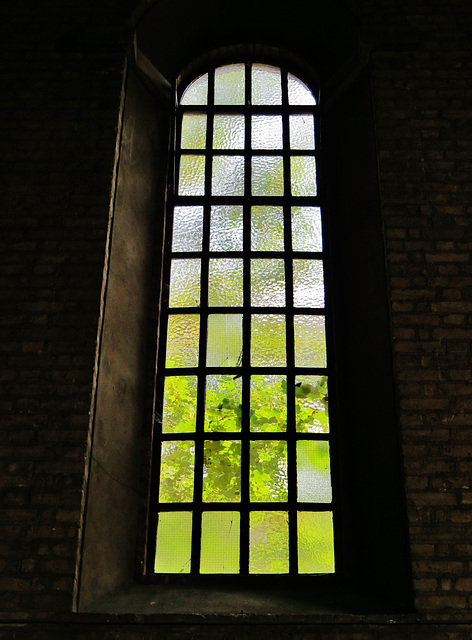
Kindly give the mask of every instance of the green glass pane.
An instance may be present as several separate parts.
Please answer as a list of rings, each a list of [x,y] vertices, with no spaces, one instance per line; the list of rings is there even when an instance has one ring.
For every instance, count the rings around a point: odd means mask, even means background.
[[[322,251],[322,236],[321,213],[320,208],[316,207],[292,207],[291,211],[292,215],[292,243],[294,251]]]
[[[294,307],[301,307],[324,308],[324,287],[323,264],[322,260],[293,260],[293,273]]]
[[[235,206],[223,205],[221,206],[214,206],[211,208],[210,223],[210,251],[242,251],[243,247],[243,206]]]
[[[276,441],[250,441],[250,500],[253,502],[285,502],[288,498],[287,465],[287,442],[282,440]]]
[[[241,399],[242,387],[241,378],[234,378],[234,375],[229,376],[225,375],[215,375],[206,377],[205,418],[205,431],[214,432],[237,432],[241,431]]]
[[[283,158],[280,156],[256,156],[252,158],[252,196],[280,196],[284,194],[283,171]]]
[[[194,455],[195,449],[194,442],[185,440],[179,441],[174,440],[161,442],[161,456],[159,490],[159,501],[162,503],[169,503],[192,502],[193,498],[194,476]]]
[[[160,512],[158,518],[155,564],[154,569],[156,573],[190,573],[191,551],[192,523],[192,512]]]
[[[169,307],[195,307],[200,305],[201,259],[172,259],[171,266],[169,292]]]
[[[289,105],[294,106],[315,105],[316,101],[312,93],[304,83],[296,77],[289,73],[288,76],[288,91]]]
[[[253,115],[251,127],[252,133],[252,149],[281,149],[283,145],[282,130],[282,116],[262,115]]]
[[[204,74],[192,82],[183,93],[181,100],[182,105],[207,105],[208,83],[208,74]]]
[[[211,314],[208,318],[207,364],[207,366],[226,367],[230,366],[232,367],[239,366],[242,353],[242,314]]]
[[[203,207],[195,206],[180,206],[174,208],[173,219],[172,252],[196,251],[202,251],[203,219]]]
[[[239,502],[241,498],[241,441],[211,440],[205,440],[204,446],[203,489],[203,502]]]
[[[206,114],[194,113],[184,113],[182,119],[181,146],[182,149],[204,149],[206,146]]]
[[[280,69],[266,65],[258,64],[252,65],[252,105],[282,105],[281,77]]]
[[[200,155],[182,155],[180,162],[179,183],[179,187],[178,191],[179,195],[194,195],[192,196],[204,195],[205,179],[205,157]]]
[[[312,502],[327,503],[331,502],[332,498],[329,443],[325,441],[313,441],[301,440],[297,442],[297,480],[298,502]]]
[[[288,512],[250,511],[249,574],[279,574],[288,573],[289,566],[288,519]]]
[[[216,156],[213,158],[212,173],[212,195],[229,196],[236,196],[244,194],[244,158],[241,156]]]
[[[221,573],[226,574],[239,574],[239,549],[240,527],[240,512],[230,511],[212,512],[208,511],[202,513],[201,546],[200,573],[205,574]]]
[[[295,352],[295,366],[302,367],[326,367],[326,350],[325,327],[325,321],[324,316],[300,316],[294,316]]]
[[[265,374],[267,375],[257,375],[251,376],[250,391],[250,427],[252,432],[286,432],[287,422],[286,395],[286,376]]]
[[[326,376],[297,376],[295,381],[296,427],[297,432],[304,433],[329,433],[328,395],[328,380]]]
[[[334,573],[335,569],[334,556],[333,521],[331,512],[304,512],[298,512],[298,561],[299,573],[304,574],[310,573],[315,574]]]
[[[209,259],[209,281],[208,302],[209,306],[242,306],[243,302],[243,259],[221,258]]]
[[[251,366],[285,366],[286,362],[286,343],[285,316],[281,315],[261,314],[253,314],[251,320]]]
[[[285,264],[283,259],[253,259],[251,262],[251,306],[285,306]]]
[[[170,315],[168,319],[168,327],[166,357],[166,367],[194,367],[198,365],[199,332],[200,316],[191,314],[185,315],[177,315]]]
[[[293,196],[317,196],[316,168],[316,161],[314,157],[310,156],[295,156],[290,158],[291,164],[291,192]]]
[[[315,148],[314,127],[314,120],[313,115],[299,114],[294,115],[290,115],[289,121],[290,139],[290,148],[296,150],[312,150]]]
[[[245,68],[244,64],[234,64],[220,67],[215,69],[215,99],[214,101],[216,105],[243,105],[245,102]]]
[[[251,207],[251,249],[254,251],[284,251],[284,224],[282,207],[262,206]]]
[[[187,433],[195,431],[196,417],[197,387],[197,376],[170,376],[165,379],[163,412],[162,421],[162,433]]]
[[[214,119],[213,144],[213,149],[244,149],[245,133],[245,121],[243,115],[231,114],[215,114]]]

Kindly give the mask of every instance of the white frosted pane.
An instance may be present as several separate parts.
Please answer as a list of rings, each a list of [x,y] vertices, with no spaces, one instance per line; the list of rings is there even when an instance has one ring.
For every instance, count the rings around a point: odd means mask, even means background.
[[[242,350],[242,314],[210,314],[208,318],[207,364],[207,366],[226,367],[230,367],[238,366],[240,361]]]
[[[313,115],[298,114],[296,115],[291,115],[289,120],[290,124],[290,148],[296,150],[312,150],[315,148],[314,127],[314,120]]]
[[[169,308],[178,307],[190,307],[199,306],[200,302],[201,261],[198,259],[173,259],[171,262],[170,283],[169,302]]]
[[[203,207],[197,206],[180,206],[174,208],[173,221],[172,252],[197,251],[201,251],[202,247],[203,221]]]
[[[206,381],[205,408],[205,431],[212,432],[236,432],[241,431],[241,418],[242,414],[241,407],[242,382],[241,378],[234,378],[234,375],[219,375],[207,376]]]
[[[200,316],[191,314],[179,315],[169,315],[168,322],[167,347],[166,354],[166,367],[194,367],[198,365],[199,331]]]
[[[321,213],[320,208],[316,207],[292,207],[292,245],[294,251],[322,251],[322,236]]]
[[[210,225],[210,251],[242,251],[243,247],[243,206],[235,206],[223,205],[221,206],[215,206],[211,208]]]
[[[309,315],[301,316],[294,316],[295,352],[295,366],[304,367],[326,367],[326,350],[325,327],[325,321],[324,316]]]
[[[254,574],[279,574],[288,573],[289,567],[288,518],[288,512],[252,511],[250,515],[250,550],[249,573]]]
[[[262,206],[251,207],[251,249],[254,251],[284,251],[284,223],[282,207]]]
[[[221,258],[217,258],[209,260],[209,279],[208,302],[209,306],[242,306],[243,302],[243,259]]]
[[[240,527],[240,512],[226,512],[222,511],[214,512],[207,511],[202,513],[201,544],[201,550],[200,573],[205,574],[219,573],[224,574],[234,574],[239,573],[239,549]]]
[[[245,133],[245,124],[243,115],[230,114],[226,115],[215,114],[214,119],[213,144],[213,149],[244,149]]]
[[[235,440],[205,440],[204,445],[203,486],[202,498],[204,502],[239,502],[241,498],[241,441]]]
[[[174,440],[161,442],[161,457],[159,487],[159,501],[162,503],[169,503],[192,502],[193,498],[194,478],[194,467],[195,445],[193,441],[181,440],[181,441]]]
[[[317,195],[316,168],[316,161],[314,157],[308,156],[296,156],[291,158],[291,193],[295,196],[313,196]]]
[[[310,502],[327,503],[331,502],[332,498],[329,443],[324,441],[313,441],[301,440],[297,442],[297,480],[298,502]]]
[[[286,343],[285,316],[281,315],[261,314],[253,314],[251,320],[251,366],[286,366]]]
[[[180,162],[179,183],[179,187],[178,191],[179,195],[204,195],[205,183],[205,157],[200,155],[182,155]]]
[[[287,413],[286,376],[265,374],[251,376],[250,389],[250,430],[253,432],[282,432],[286,431],[287,425]]]
[[[331,512],[304,512],[298,512],[298,561],[299,573],[306,574],[310,573],[315,574],[334,573],[335,568],[334,555],[333,518]]]
[[[284,260],[280,259],[253,259],[251,262],[251,306],[285,306],[285,277]]]
[[[293,260],[293,273],[294,307],[309,307],[320,308],[324,307],[324,287],[323,264],[322,260]]]
[[[278,196],[283,195],[284,191],[283,174],[283,158],[280,156],[256,156],[252,158],[252,196]]]
[[[181,149],[204,149],[206,146],[206,114],[188,113],[184,113],[182,121],[181,144]]]
[[[233,64],[215,68],[215,99],[214,101],[216,105],[243,105],[245,101],[245,64]]]
[[[208,83],[208,74],[204,74],[191,83],[184,92],[181,101],[182,105],[207,105]]]
[[[295,382],[295,394],[296,428],[297,432],[302,433],[329,433],[328,384],[328,380],[326,376],[297,376]]]
[[[156,573],[190,573],[192,528],[192,512],[159,512],[156,543],[156,553],[154,569]]]
[[[297,105],[301,106],[306,105],[315,105],[316,101],[312,93],[304,83],[296,77],[289,73],[288,76],[288,90],[289,104],[293,106]]]
[[[252,149],[281,149],[283,145],[282,138],[282,116],[262,115],[252,115]]]
[[[268,65],[254,64],[252,68],[252,105],[281,105],[282,101],[281,80],[280,69]]]
[[[162,433],[189,433],[195,431],[196,417],[197,389],[197,376],[170,376],[165,379],[163,412],[162,421]]]
[[[284,502],[288,500],[287,460],[287,442],[282,440],[272,441],[260,440],[250,441],[250,500],[253,502]]]
[[[212,195],[233,196],[244,195],[244,158],[241,156],[216,156],[213,158],[212,173]]]

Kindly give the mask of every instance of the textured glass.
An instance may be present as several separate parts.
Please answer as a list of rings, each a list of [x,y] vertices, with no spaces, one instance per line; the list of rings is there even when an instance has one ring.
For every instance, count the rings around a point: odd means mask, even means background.
[[[230,367],[239,366],[242,353],[242,314],[210,314],[208,318],[207,366],[226,367]]]
[[[191,553],[192,523],[192,512],[159,512],[156,543],[156,553],[154,571],[157,573],[190,573]]]
[[[242,306],[243,302],[243,260],[230,258],[217,258],[209,260],[209,281],[208,302],[209,306]]]
[[[288,573],[289,569],[288,517],[288,512],[254,511],[250,513],[249,574],[279,574]]]
[[[202,497],[204,502],[239,502],[241,498],[241,441],[219,440],[205,440],[204,445],[203,491]]]
[[[284,251],[284,224],[282,207],[262,206],[251,207],[251,249],[254,251]]]
[[[325,320],[324,316],[300,316],[294,316],[295,350],[295,366],[304,367],[326,367],[326,351],[325,328]]]
[[[327,503],[331,502],[332,498],[329,443],[325,441],[315,441],[301,440],[297,442],[297,478],[298,502],[310,502]]]
[[[245,121],[243,115],[225,115],[215,114],[214,119],[213,144],[213,149],[244,149],[245,131]]]
[[[278,196],[283,195],[284,190],[283,175],[283,158],[280,156],[257,156],[252,158],[252,196]]]
[[[252,149],[281,149],[283,145],[282,130],[282,116],[276,115],[252,115]]]
[[[212,173],[212,195],[235,196],[244,195],[244,158],[241,156],[216,156],[213,158]]]
[[[199,306],[200,302],[201,261],[201,259],[172,259],[171,266],[169,292],[169,307],[192,307]]]
[[[191,83],[184,92],[181,101],[182,105],[207,105],[208,83],[208,74],[204,74]]]
[[[326,376],[297,376],[295,381],[296,429],[298,433],[329,433],[328,395],[328,380]]]
[[[161,457],[159,491],[159,501],[162,503],[169,503],[192,502],[193,498],[194,476],[194,458],[195,446],[193,441],[175,441],[163,441],[161,445]]]
[[[305,307],[324,308],[324,289],[323,262],[320,260],[293,260],[293,273],[294,307]]]
[[[197,389],[197,376],[172,376],[165,379],[163,412],[162,421],[162,433],[187,433],[195,431],[196,417]]]
[[[293,196],[313,196],[317,195],[316,170],[316,161],[314,157],[308,156],[295,156],[291,158],[291,192]]]
[[[193,196],[204,195],[205,181],[205,157],[201,155],[182,155],[180,162],[179,184],[178,195],[191,195]]]
[[[333,521],[331,512],[311,512],[299,511],[298,516],[298,563],[299,573],[304,574],[312,573],[313,574],[334,573],[334,554]]]
[[[259,64],[254,64],[252,68],[252,105],[282,105],[281,77],[280,69],[275,67]]]
[[[215,99],[214,101],[216,105],[243,105],[245,101],[245,64],[234,64],[220,67],[215,69]]]
[[[321,210],[317,207],[292,207],[291,211],[292,217],[292,245],[294,251],[322,251],[322,237]]]
[[[289,121],[290,139],[290,148],[296,150],[312,150],[315,148],[314,127],[314,120],[313,115],[298,114],[296,115],[290,115]]]
[[[194,113],[184,113],[182,120],[181,145],[181,149],[204,149],[206,146],[206,114]]]
[[[265,374],[266,375],[251,375],[250,392],[250,430],[253,432],[285,432],[287,427],[286,388],[286,376]]]
[[[288,92],[289,104],[292,106],[315,105],[316,101],[312,93],[304,83],[296,77],[289,73],[288,76]]]
[[[241,404],[242,386],[241,378],[234,378],[234,375],[215,375],[206,377],[205,414],[205,431],[212,432],[237,432],[241,431],[242,406]]]
[[[210,251],[242,251],[243,247],[243,206],[237,206],[223,205],[221,206],[214,206],[211,208],[210,223]]]
[[[199,329],[200,317],[197,315],[186,314],[178,315],[169,315],[168,322],[167,347],[166,354],[166,367],[194,367],[198,365],[198,355]]]
[[[286,347],[285,316],[281,315],[257,314],[253,314],[251,320],[251,366],[286,366]]]
[[[201,251],[202,247],[203,219],[203,207],[197,206],[179,206],[174,208],[173,217],[173,225],[172,248],[172,252],[197,251]]]
[[[288,498],[287,463],[287,445],[286,441],[260,441],[250,441],[250,500],[253,502],[286,502]]]
[[[224,574],[234,574],[239,573],[239,549],[240,527],[240,513],[235,511],[221,511],[215,512],[207,511],[202,513],[201,548],[200,573],[205,574],[219,573]]]
[[[251,306],[285,306],[285,264],[283,259],[251,259]]]

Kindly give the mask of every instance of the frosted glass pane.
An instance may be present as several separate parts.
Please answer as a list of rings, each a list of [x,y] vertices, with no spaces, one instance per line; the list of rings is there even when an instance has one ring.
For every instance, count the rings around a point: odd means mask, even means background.
[[[291,158],[291,191],[293,196],[314,196],[317,194],[316,171],[316,162],[314,157],[296,156]]]
[[[168,319],[168,328],[166,358],[166,367],[194,367],[198,365],[199,330],[200,316],[191,314],[185,315],[170,315]]]
[[[227,259],[220,258],[209,260],[209,281],[208,302],[209,306],[242,306],[243,302],[243,259]]]
[[[297,432],[304,433],[329,433],[328,395],[328,381],[326,376],[297,376],[295,382],[296,425]]]
[[[281,149],[283,145],[282,138],[282,116],[262,115],[252,115],[252,149]]]
[[[241,441],[211,440],[205,440],[204,445],[203,490],[203,502],[239,502],[241,498]]]
[[[288,498],[287,463],[287,445],[286,441],[278,440],[280,441],[250,441],[250,500],[253,502],[286,502]]]
[[[280,259],[253,259],[251,262],[251,306],[285,306],[285,268],[284,260]]]
[[[191,83],[182,95],[181,102],[182,105],[207,105],[208,83],[208,74],[204,74]]]
[[[156,573],[190,573],[192,524],[192,512],[160,512],[158,519],[155,565],[154,569]]]
[[[287,427],[286,388],[286,377],[278,375],[257,375],[251,376],[250,391],[250,430],[253,432],[285,432]]]
[[[289,573],[288,519],[288,512],[252,511],[250,515],[250,528],[249,573],[256,574],[278,574]]]
[[[169,298],[169,307],[192,307],[199,306],[200,302],[201,259],[172,259],[171,264]]]
[[[311,307],[320,308],[324,307],[324,287],[323,264],[322,260],[293,260],[293,272],[294,304],[295,307]]]
[[[234,379],[234,375],[229,376],[225,375],[214,375],[206,377],[205,418],[205,431],[212,432],[237,432],[241,431],[241,422],[242,410],[241,403],[242,385],[241,378]]]
[[[182,121],[181,146],[182,149],[204,149],[206,146],[206,114],[188,113],[184,113]]]
[[[243,206],[230,206],[224,205],[222,206],[215,206],[211,208],[210,225],[210,251],[242,251],[243,247]]]
[[[236,196],[244,194],[244,158],[241,156],[216,156],[213,158],[212,173],[212,195],[223,195]]]
[[[284,191],[283,174],[283,158],[280,156],[257,156],[252,158],[252,195],[257,196],[278,196],[283,195]]]
[[[159,502],[164,503],[192,502],[193,498],[194,476],[194,458],[195,446],[193,441],[187,441],[164,441],[161,445],[161,457],[159,491]]]
[[[282,105],[281,79],[280,69],[266,65],[254,64],[252,68],[252,105]]]
[[[216,114],[214,118],[213,145],[213,149],[244,149],[245,131],[244,115],[222,115]]]
[[[245,64],[234,64],[221,67],[215,69],[215,99],[214,101],[216,105],[243,105],[245,102]]]
[[[329,443],[324,441],[313,441],[301,440],[297,442],[297,478],[298,502],[312,502],[327,503],[331,502],[332,498]]]
[[[281,315],[257,314],[253,314],[251,320],[251,366],[286,366],[286,343],[285,316]]]
[[[294,316],[294,322],[295,344],[295,366],[304,367],[326,367],[326,361],[325,320],[323,316],[310,316]]]
[[[305,574],[310,573],[316,574],[329,573],[334,573],[335,564],[334,559],[333,521],[331,512],[298,512],[298,561],[299,573]]]
[[[165,379],[163,412],[162,421],[162,433],[186,433],[195,431],[196,417],[197,387],[197,376],[172,376]]]
[[[205,157],[200,155],[182,155],[180,162],[179,184],[178,195],[204,195],[205,179]]]
[[[322,237],[321,210],[317,207],[292,207],[291,211],[292,215],[292,245],[294,251],[322,251]]]
[[[282,207],[261,206],[251,207],[251,249],[254,251],[284,251],[284,231],[283,212]]]
[[[239,365],[242,351],[242,314],[211,314],[208,318],[207,366],[226,367],[230,366],[233,367]]]
[[[296,114],[298,115],[290,115],[290,148],[297,150],[312,150],[315,148],[314,127],[314,119],[312,115]]]
[[[239,573],[239,548],[240,526],[240,512],[203,512],[202,517],[201,552],[200,573],[205,574],[221,573],[226,574],[234,574]]]
[[[288,92],[289,104],[293,106],[296,105],[315,105],[316,101],[312,93],[304,83],[293,75],[289,73],[288,76]]]
[[[172,252],[195,251],[201,251],[202,247],[203,217],[203,207],[195,206],[182,206],[174,208],[173,221],[173,229]]]

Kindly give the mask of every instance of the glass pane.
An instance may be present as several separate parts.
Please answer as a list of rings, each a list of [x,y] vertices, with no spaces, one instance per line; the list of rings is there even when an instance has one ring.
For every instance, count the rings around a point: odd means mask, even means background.
[[[326,376],[297,376],[295,381],[296,427],[297,432],[304,433],[329,433],[328,395],[328,380]]]
[[[292,215],[292,243],[294,251],[322,251],[322,237],[321,210],[317,207],[292,207],[291,211]]]
[[[282,116],[262,115],[252,115],[252,149],[281,149],[283,145],[282,132]]]
[[[284,191],[283,184],[283,158],[280,156],[257,156],[252,158],[252,196],[278,196],[283,195]]]
[[[221,512],[203,512],[202,519],[201,552],[200,573],[205,574],[221,573],[226,574],[232,574],[239,573],[239,559],[240,513],[233,511]]]
[[[199,306],[200,302],[201,259],[173,259],[171,263],[169,301],[169,307],[192,307]]]
[[[212,174],[212,195],[226,195],[233,196],[244,195],[244,158],[241,156],[215,156],[213,159]]]
[[[195,431],[196,415],[197,389],[197,376],[171,376],[165,378],[164,399],[162,422],[162,433],[186,433]]]
[[[286,441],[250,441],[250,500],[253,502],[286,502],[288,498],[287,463],[287,445]]]
[[[314,119],[312,115],[296,114],[298,115],[290,115],[290,148],[297,150],[312,150],[315,148],[314,127]]]
[[[293,196],[313,196],[317,195],[316,173],[316,162],[314,157],[296,156],[291,158],[291,191]]]
[[[206,114],[194,113],[184,113],[182,121],[181,146],[182,149],[204,149],[206,146]]]
[[[261,206],[251,207],[251,249],[254,251],[284,251],[284,235],[283,212],[282,207]]]
[[[243,206],[232,206],[224,205],[222,206],[215,206],[211,208],[210,225],[210,251],[242,251],[243,247]]]
[[[191,549],[192,525],[192,512],[159,512],[156,545],[156,550],[155,565],[154,569],[156,573],[190,573]]]
[[[304,83],[296,77],[289,73],[288,76],[288,93],[289,103],[291,106],[298,105],[302,106],[305,105],[315,105],[316,101],[312,93]]]
[[[282,105],[281,79],[280,69],[266,65],[254,64],[252,68],[252,105]]]
[[[169,503],[192,502],[193,498],[194,476],[194,455],[195,447],[193,441],[164,441],[161,445],[161,457],[159,491],[159,501],[162,503]]]
[[[241,498],[241,441],[205,440],[204,446],[203,489],[203,502],[239,502]]]
[[[252,432],[285,432],[287,427],[286,390],[286,377],[279,375],[267,375],[257,375],[251,376],[250,391],[250,401],[251,405],[250,409],[250,428]]]
[[[209,306],[242,306],[243,302],[243,259],[219,258],[209,260],[209,281],[208,302]]]
[[[253,314],[251,320],[251,366],[286,366],[286,345],[285,316],[281,315],[259,314]]]
[[[206,377],[205,418],[205,431],[212,432],[237,432],[241,431],[241,420],[242,412],[241,401],[242,387],[241,378],[234,379],[235,376],[215,375]]]
[[[200,155],[182,155],[180,162],[179,184],[178,195],[194,195],[192,196],[204,195],[205,179],[205,157]]]
[[[195,206],[180,206],[174,208],[173,217],[173,231],[172,252],[195,251],[201,251],[202,247],[203,219],[203,207]]]
[[[288,522],[288,512],[252,511],[250,515],[250,548],[249,573],[258,574],[277,574],[288,573],[289,567]]]
[[[194,367],[198,365],[199,330],[200,318],[198,315],[185,315],[170,315],[168,319],[168,328],[166,358],[166,367]]]
[[[251,262],[251,302],[252,306],[285,306],[285,267],[284,260],[280,259],[253,259]]]
[[[298,512],[298,559],[299,573],[305,574],[308,573],[334,573],[334,554],[333,521],[331,512]]]
[[[323,262],[320,260],[293,260],[293,272],[294,304],[295,307],[305,307],[324,308],[324,291]]]
[[[304,367],[326,367],[325,320],[323,316],[294,316],[294,322],[295,344],[295,366]]]
[[[181,100],[182,105],[207,105],[208,83],[208,74],[205,74],[198,78],[190,84],[183,94]]]
[[[207,366],[226,367],[230,367],[239,366],[242,353],[242,314],[210,314],[208,320]]]
[[[235,64],[221,67],[215,69],[215,99],[214,101],[216,105],[243,105],[245,102],[245,68],[244,64]]]
[[[245,131],[245,123],[243,115],[222,115],[216,114],[214,118],[213,145],[213,149],[244,149]]]
[[[327,503],[331,502],[332,498],[329,443],[325,441],[313,441],[301,440],[297,442],[297,478],[298,502],[312,502]]]

